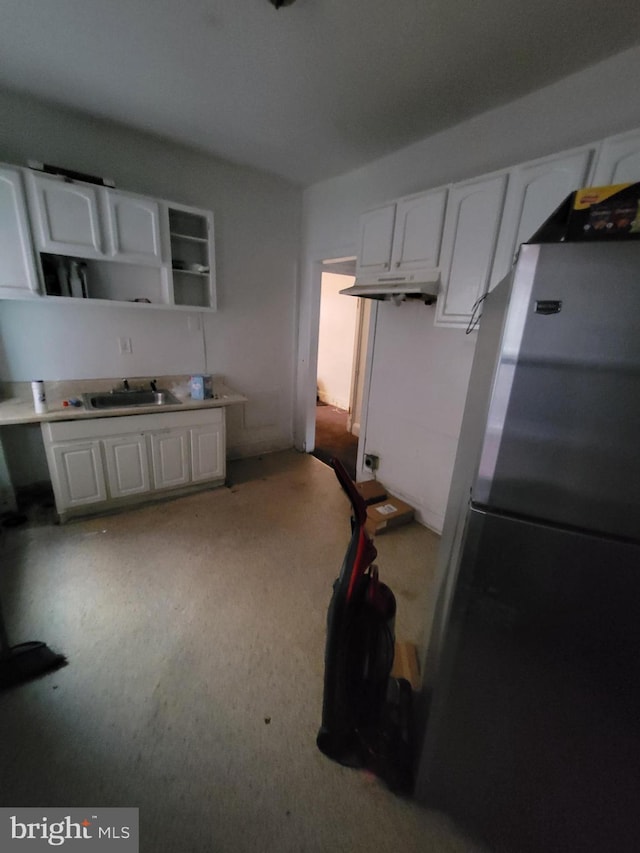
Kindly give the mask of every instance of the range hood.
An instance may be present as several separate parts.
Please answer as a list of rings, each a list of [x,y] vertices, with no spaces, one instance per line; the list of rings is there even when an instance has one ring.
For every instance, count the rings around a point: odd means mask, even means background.
[[[436,268],[424,268],[405,273],[394,274],[390,273],[370,274],[357,277],[353,285],[340,291],[341,294],[381,300],[387,300],[398,303],[407,299],[418,299],[428,304],[435,302],[439,290],[440,278],[440,270]]]

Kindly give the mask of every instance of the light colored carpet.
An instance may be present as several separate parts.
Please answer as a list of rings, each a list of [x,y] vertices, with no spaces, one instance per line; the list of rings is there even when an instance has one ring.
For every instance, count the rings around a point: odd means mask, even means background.
[[[65,669],[0,695],[0,804],[4,806],[136,806],[140,808],[141,851],[222,853],[311,851],[469,851],[474,849],[445,818],[394,795],[369,774],[336,766],[316,749],[315,738],[320,721],[326,610],[349,536],[349,508],[331,470],[313,457],[290,452],[230,464],[230,486],[117,514],[57,526],[38,516],[28,526],[3,531],[1,585],[12,643],[41,638],[71,661]],[[393,588],[398,601],[397,638],[420,641],[438,537],[416,524],[378,536],[380,576]]]

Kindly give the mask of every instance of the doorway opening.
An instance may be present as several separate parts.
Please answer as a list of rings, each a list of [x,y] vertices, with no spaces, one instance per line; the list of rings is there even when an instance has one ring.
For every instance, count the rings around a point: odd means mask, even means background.
[[[350,286],[355,278],[355,258],[322,262],[321,291],[316,388],[316,406],[314,456],[329,465],[331,457],[336,457],[342,462],[352,479],[356,480],[356,466],[362,407],[362,399],[369,318],[369,301],[340,295],[339,291]]]

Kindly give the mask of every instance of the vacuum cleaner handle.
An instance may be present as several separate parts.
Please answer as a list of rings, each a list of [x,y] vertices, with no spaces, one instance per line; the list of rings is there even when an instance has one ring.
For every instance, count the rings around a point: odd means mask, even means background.
[[[5,625],[3,615],[1,601],[0,599],[0,660],[10,657],[10,651],[11,649]]]
[[[353,481],[345,469],[340,460],[336,458],[331,458],[331,466],[333,467],[339,482],[350,501],[356,523],[360,526],[364,526],[367,516],[367,511],[366,504],[364,500],[357,490]]]

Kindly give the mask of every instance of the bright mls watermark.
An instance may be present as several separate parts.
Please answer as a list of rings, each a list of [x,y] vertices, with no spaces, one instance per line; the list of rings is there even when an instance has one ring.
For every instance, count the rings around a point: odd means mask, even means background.
[[[138,808],[0,808],[0,851],[4,853],[42,851],[54,848],[73,851],[103,851],[107,853],[138,853]]]

